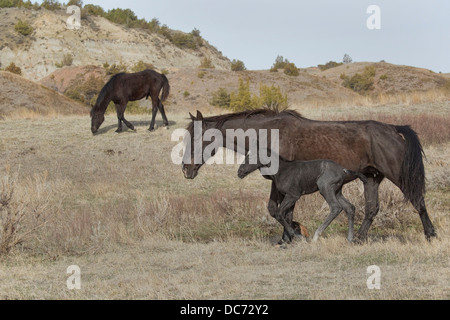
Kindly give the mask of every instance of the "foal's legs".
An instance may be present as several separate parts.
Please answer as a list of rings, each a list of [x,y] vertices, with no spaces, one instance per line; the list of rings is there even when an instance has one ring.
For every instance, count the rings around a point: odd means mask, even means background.
[[[365,216],[363,221],[358,231],[356,236],[357,240],[362,241],[367,241],[367,233],[373,221],[379,210],[379,203],[378,194],[379,186],[384,177],[383,175],[379,174],[374,177],[372,176],[368,176],[368,181],[364,185],[365,207]]]
[[[332,184],[325,184],[324,186],[320,186],[318,182],[320,192],[327,202],[330,208],[330,214],[323,223],[316,231],[313,238],[313,241],[317,241],[317,240],[322,233],[329,225],[339,214],[343,208],[336,196],[337,192],[335,188],[332,187]]]
[[[290,210],[294,207],[296,202],[299,198],[290,195],[286,195],[283,200],[278,209],[273,216],[284,228],[284,232],[286,233],[289,240],[289,241],[296,236],[294,229],[291,224],[285,218],[288,214]]]
[[[347,216],[348,220],[348,236],[347,238],[349,242],[352,242],[354,233],[354,223],[355,209],[354,205],[349,202],[342,194],[342,190],[340,190],[337,195],[337,198],[339,202],[343,208]]]
[[[284,201],[285,196],[278,192],[274,182],[272,182],[271,189],[270,197],[268,205],[268,210],[271,216],[275,218],[278,222],[279,221],[276,217],[277,217],[279,209],[279,205]],[[288,211],[286,215],[286,222],[290,225],[293,230],[294,226],[292,225],[294,206],[295,208],[295,201],[292,207]],[[289,234],[286,228],[284,227],[282,238],[279,242],[280,244],[283,242],[289,242],[293,239]]]

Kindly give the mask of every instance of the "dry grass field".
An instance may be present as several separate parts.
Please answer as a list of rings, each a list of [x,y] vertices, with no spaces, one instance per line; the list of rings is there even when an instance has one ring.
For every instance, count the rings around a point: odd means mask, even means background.
[[[450,215],[450,136],[450,101],[433,103],[363,107],[344,106],[330,108],[293,106],[307,117],[317,119],[373,118],[389,122],[411,123],[422,139],[427,157],[426,165],[428,194],[426,199],[430,216],[439,236],[429,244],[425,239],[419,217],[410,204],[403,203],[401,193],[389,182],[383,182],[380,192],[381,209],[369,233],[369,243],[358,245],[346,243],[346,217],[337,217],[317,243],[297,242],[281,250],[275,243],[282,231],[265,209],[270,185],[256,173],[243,180],[236,178],[237,166],[204,165],[195,181],[184,180],[180,167],[171,163],[171,150],[178,143],[171,141],[172,130],[188,126],[187,112],[177,113],[169,107],[170,130],[159,128],[151,134],[146,130],[150,120],[149,115],[130,115],[128,119],[136,125],[137,132],[114,133],[117,123],[114,115],[108,115],[99,135],[91,136],[89,116],[60,116],[25,119],[8,119],[1,121],[0,152],[2,161],[0,193],[2,206],[0,232],[5,232],[7,208],[10,215],[20,219],[14,232],[17,243],[7,255],[0,255],[0,299],[450,299]],[[328,206],[318,194],[302,197],[296,207],[295,218],[313,232],[328,213]],[[357,207],[357,229],[363,217],[362,184],[355,182],[344,187],[345,196]],[[81,270],[81,290],[68,290],[66,268],[77,264]],[[381,268],[381,290],[369,290],[366,284],[370,264]],[[0,250],[10,250],[0,242]]]

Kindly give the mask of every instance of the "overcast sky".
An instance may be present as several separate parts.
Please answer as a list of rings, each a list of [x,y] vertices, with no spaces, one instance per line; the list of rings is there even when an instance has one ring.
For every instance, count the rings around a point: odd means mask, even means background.
[[[331,60],[341,62],[345,53],[349,54],[354,61],[369,61],[376,62],[382,60],[392,63],[427,68],[437,72],[450,73],[450,0],[444,0],[319,0],[311,1],[277,0],[157,0],[85,0],[84,4],[92,3],[107,9],[118,8],[130,8],[141,18],[149,20],[156,18],[162,23],[173,29],[189,32],[196,28],[200,30],[202,36],[230,59],[238,59],[243,61],[248,69],[270,69],[278,54],[301,67],[315,66]],[[381,29],[369,30],[366,23],[371,14],[366,13],[369,5],[377,5],[380,9]]]

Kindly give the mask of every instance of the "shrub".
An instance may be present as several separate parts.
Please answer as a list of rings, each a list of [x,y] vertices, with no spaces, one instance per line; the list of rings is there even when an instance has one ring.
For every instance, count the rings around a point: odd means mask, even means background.
[[[14,62],[11,62],[9,66],[5,68],[5,72],[6,71],[19,75],[23,74],[22,73],[22,71],[20,67],[16,66]]]
[[[57,68],[61,68],[65,66],[71,66],[73,62],[73,58],[71,54],[65,54],[62,61],[59,63],[55,63],[55,65]]]
[[[231,63],[231,70],[234,71],[242,71],[246,70],[246,68],[244,62],[240,60],[237,60],[233,59],[233,61]]]
[[[150,63],[142,62],[144,61],[140,60],[131,68],[132,72],[138,72],[143,71],[149,69],[155,69],[154,65]]]
[[[204,71],[199,71],[197,75],[199,77],[197,78],[203,79],[206,74],[206,72]]]
[[[182,48],[196,49],[198,46],[198,41],[197,43],[198,38],[191,34],[186,34],[182,32],[174,32],[171,38],[171,42],[177,46],[177,47]]]
[[[22,1],[20,0],[0,0],[0,8],[5,8],[20,7]]]
[[[13,176],[8,172],[1,178],[0,185],[0,256],[9,254],[14,247],[30,239],[37,230],[41,228],[47,223],[49,198],[50,191],[47,187],[43,177],[35,176],[30,185],[23,188],[17,188],[17,175]]]
[[[284,69],[285,67],[289,62],[288,60],[283,58],[283,56],[278,55],[271,69],[271,71],[273,70]]]
[[[83,1],[81,0],[69,0],[67,4],[66,5],[67,7],[70,6],[74,5],[80,7],[78,8],[83,8]]]
[[[190,94],[186,89],[186,92],[185,90],[183,94],[184,98],[186,98],[190,96]]]
[[[239,86],[237,92],[231,92],[230,95],[230,108],[234,110],[235,111],[242,111],[246,110],[254,108],[253,107],[253,105],[252,96],[250,92],[250,86],[249,81],[248,79],[245,83],[241,77],[239,80]]]
[[[112,22],[119,24],[126,25],[127,25],[133,21],[139,20],[137,18],[137,17],[133,11],[129,9],[125,9],[117,8],[115,9],[109,10],[104,16],[104,17]]]
[[[29,35],[33,32],[33,28],[25,21],[19,20],[15,25],[15,29],[16,31],[24,36],[28,36]]]
[[[253,107],[260,108],[264,108],[279,112],[288,108],[288,99],[287,94],[283,94],[280,88],[274,85],[270,86],[263,85],[265,84],[260,84],[260,97],[254,98]]]
[[[212,60],[210,58],[206,57],[205,56],[202,60],[200,65],[199,68],[207,69],[210,68],[208,69],[213,69],[215,68],[213,64],[212,65]]]
[[[325,70],[340,66],[341,65],[344,63],[338,63],[334,61],[330,61],[325,64],[326,65],[319,64],[318,67],[321,71],[325,71]]]
[[[104,81],[100,78],[92,75],[85,81],[83,76],[74,80],[73,81],[68,89],[63,94],[72,99],[88,105],[95,103],[96,96],[104,86]]]
[[[107,75],[112,75],[123,72],[127,72],[127,67],[124,63],[120,62],[120,64],[116,64],[110,65],[107,63],[106,63],[102,66],[108,66],[105,68],[106,70]]]
[[[231,99],[230,100],[230,95],[225,88],[220,88],[215,92],[214,92],[212,96],[212,100],[210,102],[211,105],[219,107],[229,108]]]
[[[293,63],[287,63],[284,68],[284,72],[286,75],[293,76],[297,76],[299,75],[299,71],[295,64]]]
[[[385,74],[384,74],[380,76],[380,80],[385,80],[389,77]]]
[[[251,109],[262,108],[273,110],[278,112],[288,108],[288,101],[287,94],[283,94],[280,88],[273,85],[271,86],[267,86],[263,84],[260,84],[260,96],[253,95],[251,94],[249,80],[245,81],[240,78],[239,81],[239,86],[237,92],[230,93],[230,100],[229,107],[235,111],[242,111]],[[222,95],[224,102],[226,97],[226,90],[221,90],[218,94]]]
[[[351,77],[341,75],[341,79],[343,78],[342,86],[349,88],[358,93],[364,94],[371,90],[374,82],[374,78],[376,71],[375,67],[371,66],[367,66],[364,70],[362,74],[357,73]]]
[[[97,5],[90,4],[86,4],[83,8],[84,12],[90,15],[98,16],[102,16],[101,17],[105,15],[105,12],[103,8]]]
[[[40,7],[48,10],[53,11],[57,10],[61,8],[61,4],[56,0],[44,0],[41,5]]]

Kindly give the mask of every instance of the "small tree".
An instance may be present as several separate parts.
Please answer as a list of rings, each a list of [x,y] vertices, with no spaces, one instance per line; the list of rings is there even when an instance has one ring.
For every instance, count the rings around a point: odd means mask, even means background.
[[[235,111],[242,111],[250,109],[254,108],[253,107],[253,102],[250,90],[250,87],[249,80],[245,81],[241,78],[239,80],[239,86],[237,92],[234,92],[230,93],[230,108],[234,110]]]
[[[343,62],[344,64],[348,64],[352,63],[352,58],[347,54],[345,54],[343,58]]]
[[[229,108],[231,99],[230,100],[230,95],[225,88],[220,88],[215,92],[214,92],[212,96],[211,105],[220,107]]]

